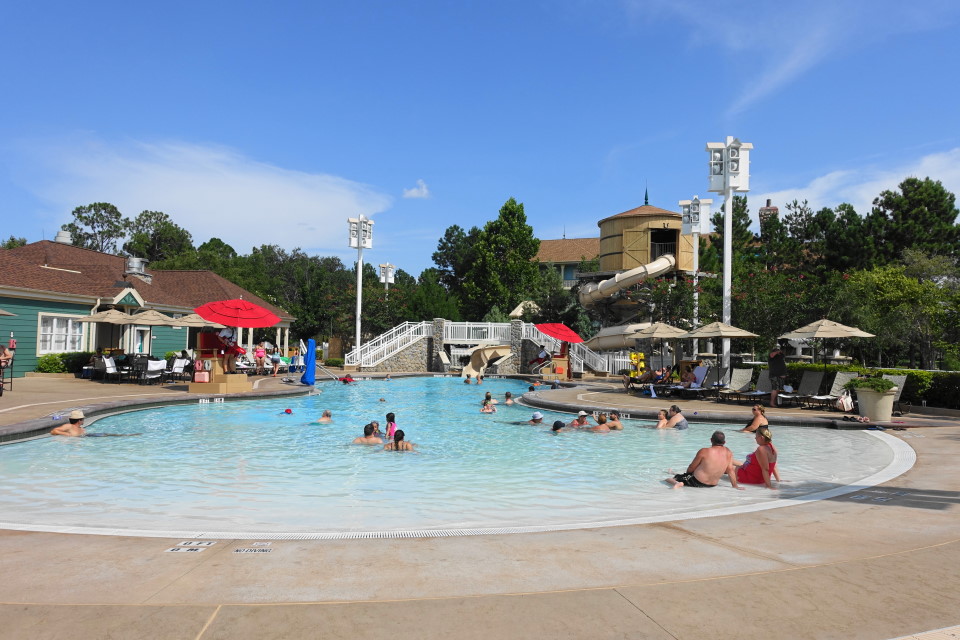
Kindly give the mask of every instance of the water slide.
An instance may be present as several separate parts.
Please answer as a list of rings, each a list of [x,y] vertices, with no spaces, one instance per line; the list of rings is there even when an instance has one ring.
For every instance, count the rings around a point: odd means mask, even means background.
[[[591,307],[601,300],[609,297],[620,291],[624,290],[645,279],[663,274],[674,269],[677,261],[673,255],[668,254],[660,257],[652,262],[618,274],[613,277],[598,283],[588,283],[581,288],[579,294],[580,303],[586,307]]]
[[[500,345],[496,346],[479,346],[474,348],[471,352],[469,363],[462,369],[462,376],[464,377],[469,374],[473,377],[483,374],[485,369],[490,363],[495,361],[502,357],[510,355],[511,351],[509,345]]]

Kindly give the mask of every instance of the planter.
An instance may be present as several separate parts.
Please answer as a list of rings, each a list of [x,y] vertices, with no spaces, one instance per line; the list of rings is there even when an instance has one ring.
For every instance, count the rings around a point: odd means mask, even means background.
[[[863,388],[856,388],[856,395],[859,415],[868,417],[875,422],[889,422],[892,418],[894,399],[898,387],[894,387],[884,392],[879,392]]]

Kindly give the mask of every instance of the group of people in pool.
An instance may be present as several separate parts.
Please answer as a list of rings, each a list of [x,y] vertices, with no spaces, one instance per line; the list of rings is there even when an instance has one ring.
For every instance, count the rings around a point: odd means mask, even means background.
[[[385,451],[413,451],[416,444],[405,440],[405,432],[398,428],[395,419],[395,414],[391,412],[386,414],[386,433],[380,432],[380,422],[372,421],[364,426],[363,435],[354,439],[353,444],[375,445],[382,444]],[[385,444],[384,440],[385,436],[387,440]]]

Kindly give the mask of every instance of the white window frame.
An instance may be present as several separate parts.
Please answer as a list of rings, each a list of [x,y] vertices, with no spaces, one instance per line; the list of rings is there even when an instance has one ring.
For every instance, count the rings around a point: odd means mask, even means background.
[[[67,353],[84,351],[87,344],[86,324],[77,321],[86,316],[80,315],[55,313],[51,312],[39,312],[38,316],[37,335],[37,355],[40,356],[52,353]],[[51,329],[45,331],[45,326],[48,322],[53,325]],[[58,320],[65,321],[62,327],[58,327]]]

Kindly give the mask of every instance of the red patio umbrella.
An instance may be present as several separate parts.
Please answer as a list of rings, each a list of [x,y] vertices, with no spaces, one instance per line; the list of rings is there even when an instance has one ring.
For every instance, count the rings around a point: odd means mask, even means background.
[[[562,323],[546,323],[535,325],[538,330],[547,335],[563,342],[580,343],[584,341],[577,333]]]
[[[263,307],[242,299],[233,299],[207,303],[194,309],[196,313],[206,320],[232,327],[253,328],[261,328],[273,326],[280,322],[280,318],[276,315]]]

